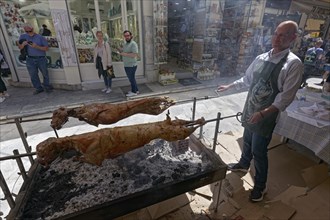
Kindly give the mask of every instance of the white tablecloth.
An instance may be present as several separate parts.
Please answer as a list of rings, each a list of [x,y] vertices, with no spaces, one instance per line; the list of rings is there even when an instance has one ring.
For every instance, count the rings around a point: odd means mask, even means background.
[[[314,103],[308,102],[294,101],[287,109],[286,111],[280,114],[279,119],[275,128],[274,132],[280,135],[295,141],[298,143],[303,145],[314,152],[317,157],[330,164],[330,126],[326,124],[328,121],[320,121],[324,124],[321,126],[317,126],[313,125],[313,121],[315,122],[316,119],[310,118],[305,115],[298,115],[296,114],[299,107],[308,105],[312,105]]]

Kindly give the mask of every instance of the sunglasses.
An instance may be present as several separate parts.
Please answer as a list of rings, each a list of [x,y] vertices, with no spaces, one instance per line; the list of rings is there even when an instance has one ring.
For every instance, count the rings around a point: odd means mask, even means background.
[[[34,31],[30,30],[32,31],[24,31],[27,33],[32,33]]]

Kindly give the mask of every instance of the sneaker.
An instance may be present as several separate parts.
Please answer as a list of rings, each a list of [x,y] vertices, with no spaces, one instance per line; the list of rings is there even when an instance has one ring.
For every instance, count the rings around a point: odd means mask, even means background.
[[[136,94],[138,93],[129,92],[126,94],[126,97],[130,97],[138,95]]]
[[[10,95],[8,93],[4,92],[0,94],[0,97],[9,97]]]
[[[249,199],[253,202],[259,202],[263,200],[263,198],[267,191],[267,188],[254,187],[250,194]]]
[[[108,89],[109,88],[105,88],[100,91],[105,92],[108,90]]]
[[[0,102],[1,104],[4,100],[5,101],[6,98],[4,97],[0,97]]]
[[[107,93],[107,94],[111,92],[112,90],[109,88],[108,88],[105,93]]]
[[[44,91],[43,89],[39,90],[35,90],[33,93],[33,95],[39,94],[40,93]]]
[[[234,164],[230,164],[228,168],[230,170],[234,172],[236,171],[247,172],[248,172],[248,168],[245,168],[243,167],[238,163]]]
[[[132,94],[134,92],[130,91],[126,94]],[[139,94],[139,91],[137,91],[136,94]]]

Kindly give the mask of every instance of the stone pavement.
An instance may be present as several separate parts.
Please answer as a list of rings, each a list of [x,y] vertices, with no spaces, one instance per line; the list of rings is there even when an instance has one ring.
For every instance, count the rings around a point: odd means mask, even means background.
[[[27,88],[8,86],[7,88],[10,95],[4,102],[0,103],[0,121],[3,120],[16,117],[23,117],[51,112],[61,106],[70,107],[85,104],[100,102],[118,102],[127,100],[125,94],[128,87],[115,87],[115,80],[112,87],[113,91],[109,94],[102,93],[99,89],[81,91],[83,90],[76,91],[60,90],[56,89],[51,93],[44,92],[36,95],[33,95],[34,88]],[[167,86],[163,86],[157,82],[152,83],[140,84],[140,95],[132,98],[139,98],[149,96],[162,95],[185,92],[189,91],[190,98],[195,97],[200,97],[199,90],[209,88],[211,92],[210,94],[215,95],[214,90],[220,82],[226,83],[231,82],[238,77],[227,77],[223,78],[218,78],[214,80],[206,81],[200,81],[200,84],[188,86],[184,86],[179,83]]]

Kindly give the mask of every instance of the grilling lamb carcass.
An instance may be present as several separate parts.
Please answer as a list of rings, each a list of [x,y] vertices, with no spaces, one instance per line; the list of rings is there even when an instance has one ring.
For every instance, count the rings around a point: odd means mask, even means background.
[[[96,165],[101,165],[104,159],[110,158],[114,158],[124,153],[143,146],[153,140],[159,138],[169,141],[175,141],[184,139],[194,132],[199,127],[205,123],[204,117],[194,121],[179,120],[181,119],[172,120],[167,114],[167,119],[163,121],[136,125],[101,129],[96,131],[78,135],[74,135],[69,137],[57,138],[51,137],[37,145],[37,157],[40,164],[47,166],[58,157],[61,153],[66,151],[75,150],[82,154],[78,159],[81,161]]]
[[[51,127],[59,129],[67,122],[69,117],[73,117],[86,122],[92,125],[97,126],[100,124],[110,124],[115,123],[122,119],[138,113],[148,114],[153,115],[157,115],[161,113],[167,109],[171,106],[175,104],[173,100],[171,100],[167,97],[150,97],[152,98],[147,98],[131,101],[119,103],[97,103],[93,104],[85,105],[81,107],[71,108],[66,108],[62,107],[54,111],[52,116]]]

